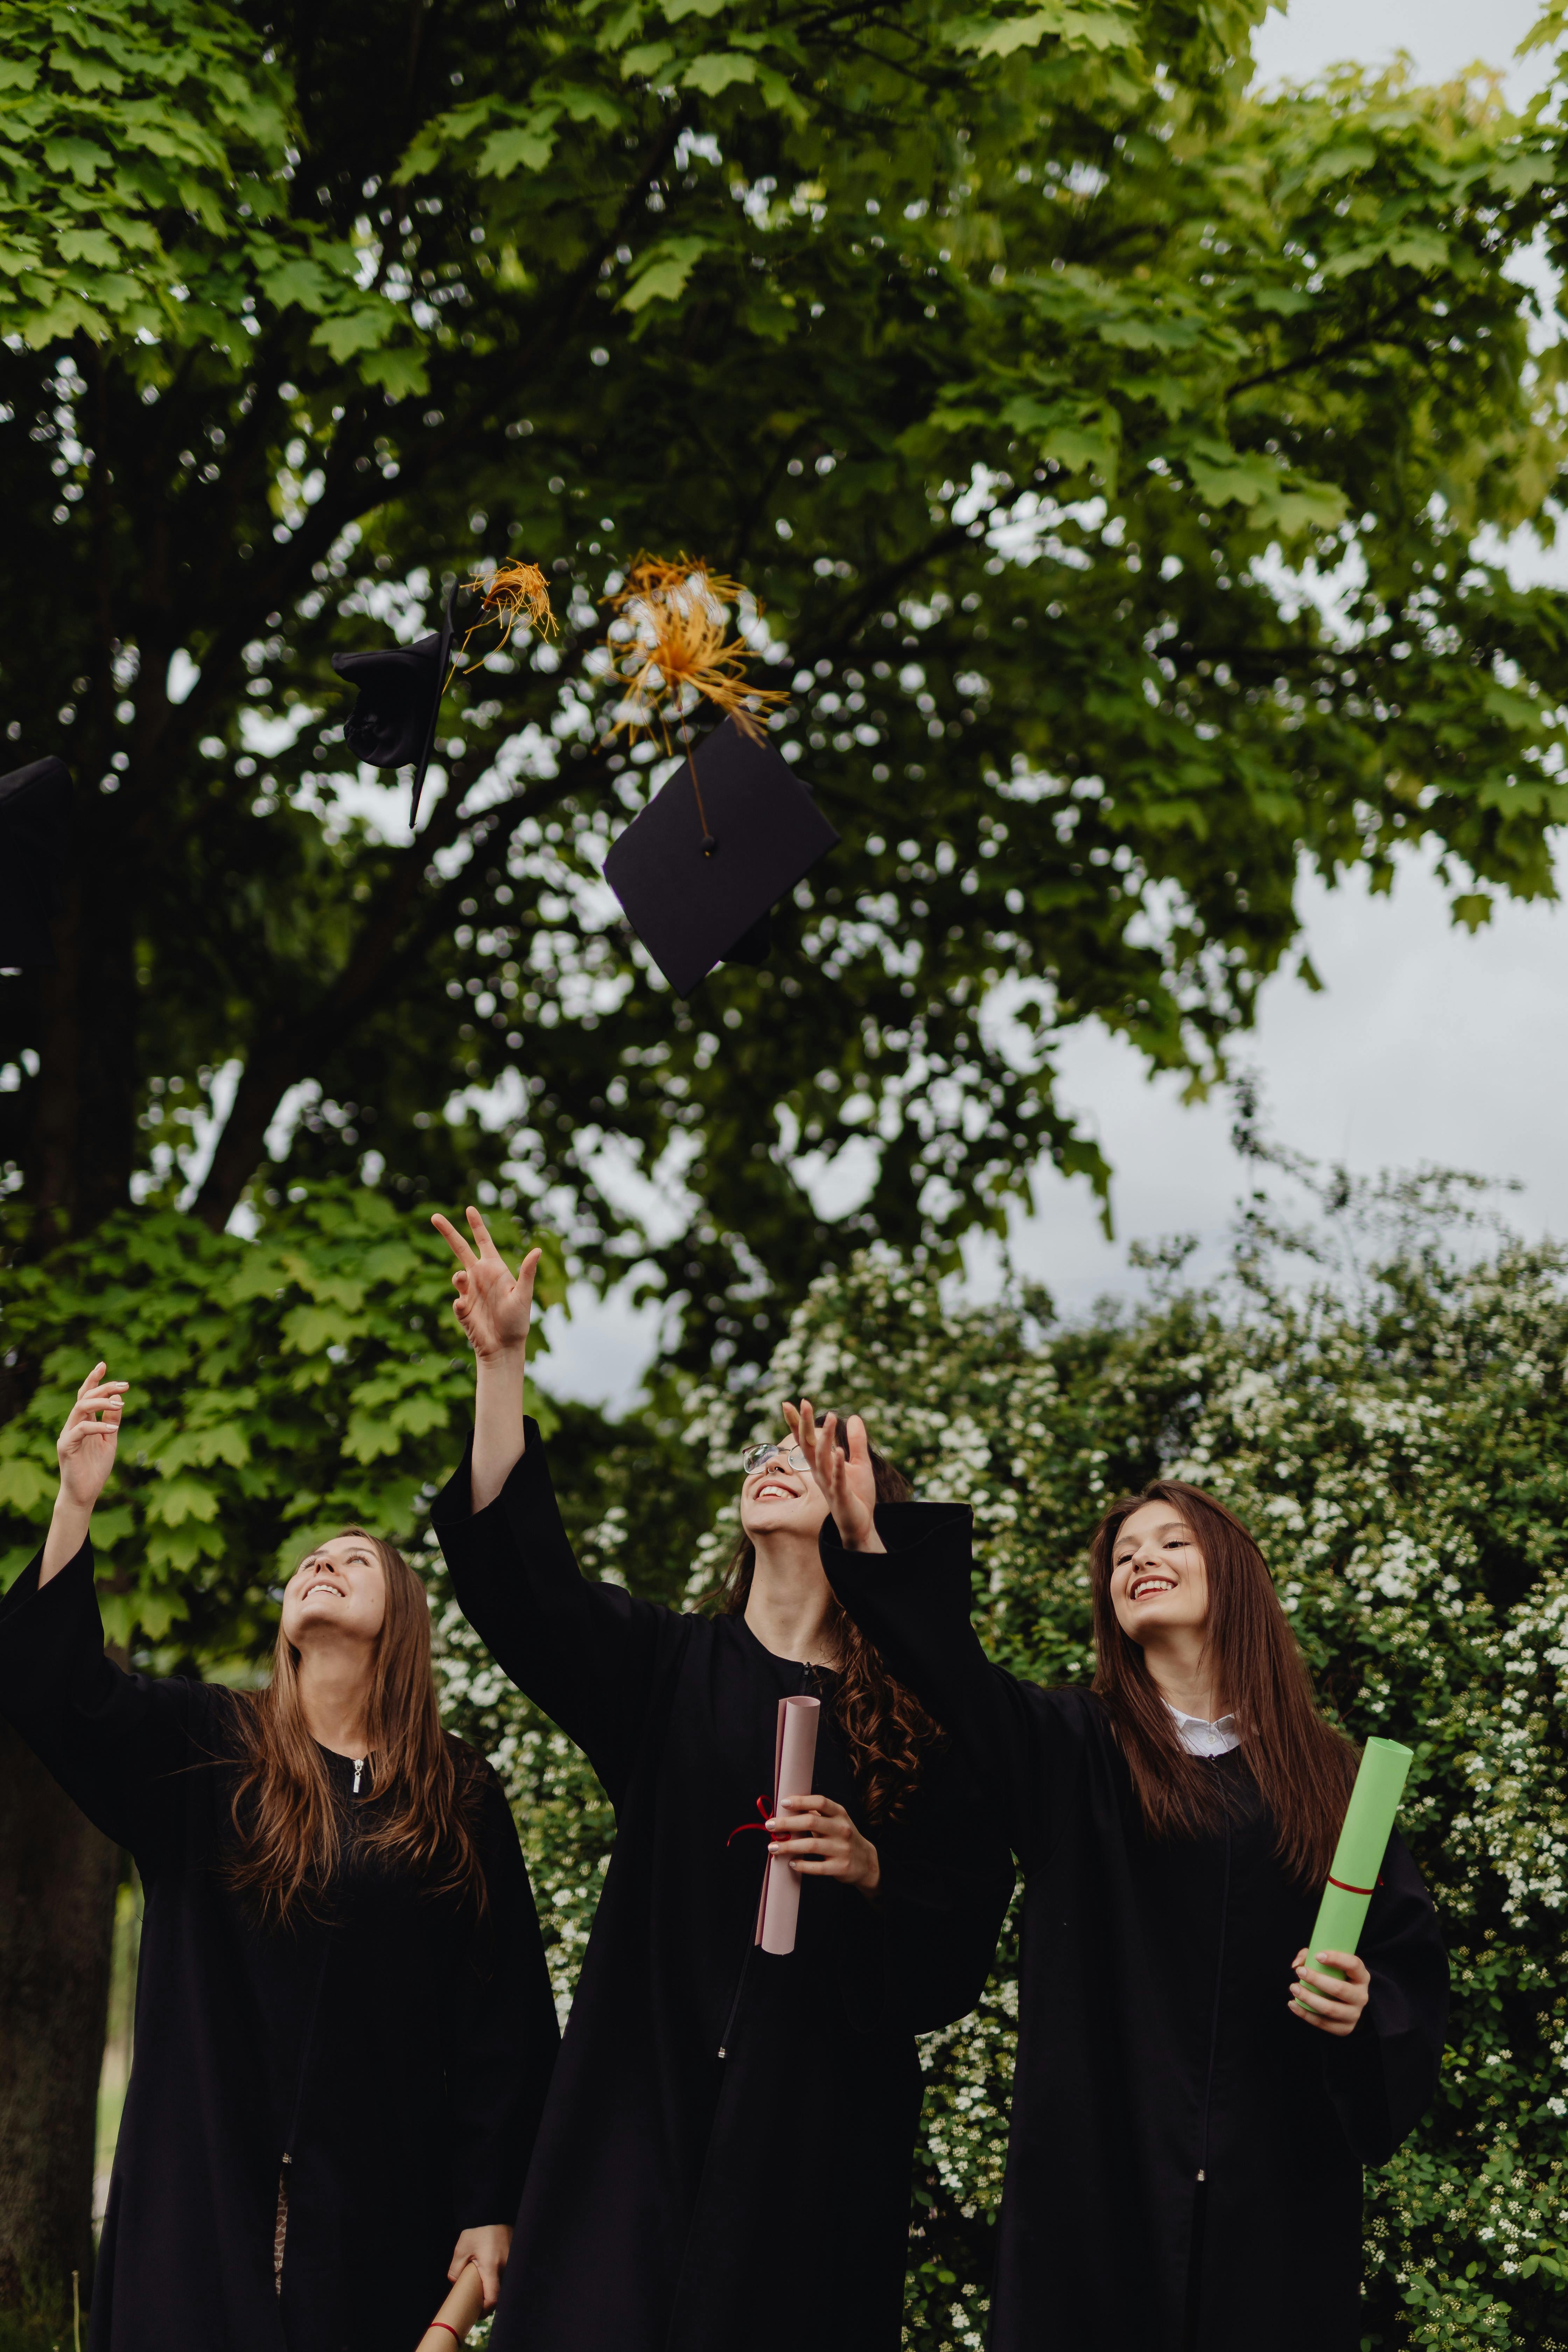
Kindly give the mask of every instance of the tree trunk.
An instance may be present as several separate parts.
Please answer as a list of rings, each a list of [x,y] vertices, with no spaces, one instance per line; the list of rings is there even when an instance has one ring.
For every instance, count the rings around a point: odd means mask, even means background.
[[[62,1211],[68,1231],[79,1237],[128,1201],[136,1136],[139,997],[133,913],[139,884],[136,853],[118,818],[105,820],[106,839],[80,845],[87,820],[79,796],[77,856],[52,932],[57,964],[37,974],[40,1068],[25,1156],[26,1196],[41,1207]]]
[[[7,1726],[0,1722],[0,2313],[24,2313],[57,2328],[69,2319],[72,2272],[79,2273],[83,2305],[89,2299],[92,2259],[91,2217],[97,2097],[105,2036],[118,1852],[82,1815]]]

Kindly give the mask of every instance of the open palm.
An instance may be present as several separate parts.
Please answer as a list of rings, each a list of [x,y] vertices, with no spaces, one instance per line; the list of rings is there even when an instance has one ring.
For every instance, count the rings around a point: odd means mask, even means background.
[[[465,1213],[478,1248],[471,1244],[442,1213],[434,1214],[431,1221],[459,1261],[452,1281],[456,1294],[453,1309],[475,1354],[482,1358],[525,1350],[531,1318],[535,1276],[542,1252],[536,1248],[527,1253],[514,1277],[498,1249],[478,1210],[470,1206]]]
[[[805,1454],[846,1548],[876,1552],[886,1549],[875,1528],[876,1482],[865,1423],[860,1415],[852,1415],[847,1424],[847,1455],[838,1443],[837,1413],[828,1412],[819,1425],[811,1402],[803,1399],[798,1407],[787,1402],[783,1406],[784,1416]]]

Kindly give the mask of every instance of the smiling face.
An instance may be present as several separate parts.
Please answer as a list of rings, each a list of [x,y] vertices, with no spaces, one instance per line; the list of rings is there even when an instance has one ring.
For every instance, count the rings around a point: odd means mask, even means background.
[[[809,1468],[790,1466],[791,1443],[786,1439],[784,1452],[743,1479],[740,1516],[744,1532],[755,1542],[759,1536],[796,1535],[815,1538],[827,1516],[827,1500]]]
[[[384,1572],[375,1546],[363,1536],[343,1535],[322,1544],[301,1562],[285,1588],[282,1612],[283,1636],[297,1649],[304,1649],[319,1639],[356,1641],[372,1646],[379,1636],[385,1618],[387,1597]]]
[[[1208,1619],[1208,1582],[1205,1560],[1191,1527],[1168,1501],[1154,1500],[1130,1513],[1118,1528],[1112,1549],[1110,1596],[1117,1621],[1126,1636],[1141,1645],[1177,1629],[1202,1631]]]

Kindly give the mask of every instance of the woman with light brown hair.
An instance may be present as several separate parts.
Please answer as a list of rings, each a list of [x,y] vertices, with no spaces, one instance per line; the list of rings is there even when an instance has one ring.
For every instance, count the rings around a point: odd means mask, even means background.
[[[1403,1840],[1391,1841],[1358,1954],[1305,1948],[1355,1771],[1356,1749],[1318,1708],[1306,1663],[1256,1539],[1223,1504],[1192,1486],[1167,1479],[1107,1507],[1089,1548],[1097,1669],[1092,1688],[1041,1688],[990,1664],[973,1629],[970,1513],[948,1506],[917,1541],[866,1500],[833,1438],[806,1417],[802,1439],[830,1502],[822,1557],[839,1602],[968,1757],[1025,1872],[1017,2056],[988,2340],[996,2352],[1353,2352],[1362,2341],[1362,2165],[1387,2161],[1435,2096],[1447,2015],[1447,1969],[1432,1904]]]
[[[562,1526],[539,1427],[522,1415],[526,1344],[536,1255],[511,1274],[472,1209],[472,1243],[437,1218],[458,1261],[457,1313],[478,1358],[472,1449],[431,1512],[460,1603],[502,1667],[585,1753],[616,1810],[617,1832],[522,2203],[491,2339],[497,2352],[898,2352],[921,2082],[914,2035],[963,2015],[980,1997],[1014,1877],[1003,1842],[984,1822],[971,1777],[929,1717],[836,1606],[817,1554],[826,1496],[799,1446],[765,1437],[742,1454],[741,1543],[719,1608],[679,1613],[581,1574]],[[813,1785],[773,1790],[780,1700],[819,1700]],[[786,1867],[802,1881],[794,1949],[773,1952],[757,1942],[763,1875]],[[862,1478],[895,1520],[919,1525],[927,1514],[892,1468],[863,1454]]]
[[[310,1549],[286,1584],[270,1685],[257,1693],[124,1672],[107,1656],[95,1592],[90,1515],[112,1467],[127,1387],[99,1365],[84,1382],[59,1439],[60,1488],[46,1544],[0,1602],[0,1709],[92,1821],[136,1858],[144,1895],[133,2057],[91,2303],[89,2352],[412,2352],[454,2277],[473,2263],[493,2304],[558,2040],[549,1978],[517,1834],[498,1780],[483,1759],[441,1730],[424,1588],[392,1544],[354,1527]]]

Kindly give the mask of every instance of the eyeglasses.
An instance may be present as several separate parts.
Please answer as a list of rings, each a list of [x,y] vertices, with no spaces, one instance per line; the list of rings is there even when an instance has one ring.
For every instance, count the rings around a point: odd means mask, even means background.
[[[748,1476],[776,1461],[791,1470],[800,1471],[807,1467],[807,1456],[799,1445],[791,1446],[787,1451],[776,1444],[763,1443],[750,1446],[742,1451],[741,1459],[743,1474]]]

